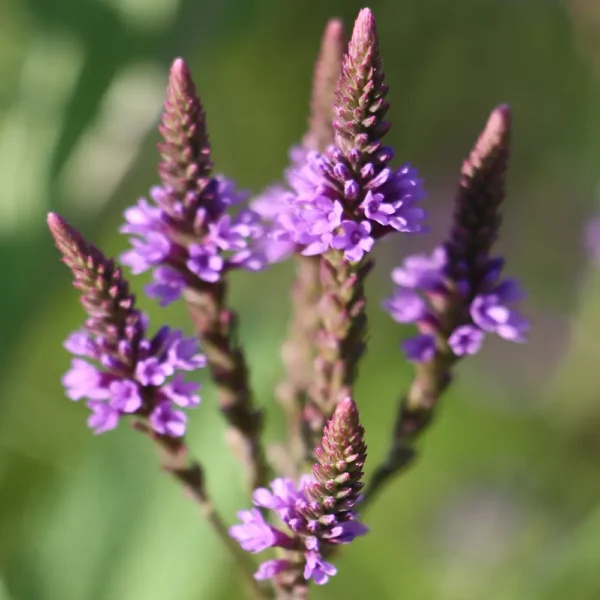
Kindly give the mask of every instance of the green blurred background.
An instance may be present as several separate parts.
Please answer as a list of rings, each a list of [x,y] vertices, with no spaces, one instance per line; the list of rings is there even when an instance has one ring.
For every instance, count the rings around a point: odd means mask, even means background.
[[[459,167],[494,105],[510,101],[514,112],[514,146],[501,247],[508,257],[508,271],[521,278],[530,295],[525,307],[534,324],[530,343],[518,347],[488,339],[482,354],[461,364],[457,383],[445,398],[416,467],[391,485],[366,515],[372,533],[343,551],[338,575],[313,597],[431,600],[590,600],[600,598],[600,383],[600,267],[587,260],[580,238],[587,219],[597,210],[600,163],[600,4],[591,0],[373,0],[391,92],[392,141],[400,161],[411,160],[426,178],[433,231],[429,237],[394,241],[380,248],[378,268],[370,283],[371,338],[358,389],[372,467],[385,454],[397,396],[411,375],[396,346],[407,331],[393,325],[378,306],[390,289],[389,270],[406,252],[431,247],[445,234]],[[286,151],[304,132],[312,68],[324,22],[339,15],[349,27],[361,4],[348,0],[1,0],[0,5],[0,307],[0,600],[215,600],[240,597],[231,562],[195,508],[156,467],[152,447],[126,427],[96,439],[85,427],[86,409],[64,398],[59,379],[70,361],[60,343],[82,320],[82,310],[45,229],[45,212],[58,211],[111,254],[122,252],[127,241],[115,233],[122,211],[156,182],[156,129],[170,61],[181,54],[189,61],[207,110],[217,168],[253,191],[278,178],[287,161]],[[270,391],[281,374],[278,352],[288,314],[284,289],[293,280],[290,264],[254,276],[240,274],[233,282],[233,304],[239,309],[257,397],[268,410],[268,439],[280,437],[282,421]],[[222,438],[223,428],[208,385],[201,408],[191,416],[190,439],[195,454],[206,463],[211,490],[229,522],[248,503]],[[141,295],[140,303],[158,320],[189,328],[181,305],[161,311]]]

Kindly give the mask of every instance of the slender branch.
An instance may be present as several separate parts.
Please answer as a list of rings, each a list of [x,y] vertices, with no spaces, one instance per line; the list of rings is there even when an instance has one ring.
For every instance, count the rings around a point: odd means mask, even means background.
[[[316,340],[319,324],[318,303],[321,293],[319,257],[302,255],[298,252],[295,256],[296,276],[291,295],[292,305],[292,315],[282,353],[285,370],[285,379],[277,386],[276,395],[286,414],[288,430],[288,444],[292,460],[295,464],[296,471],[300,471],[307,456],[312,454],[315,445],[307,446],[303,428],[303,415],[307,402],[308,391],[314,377],[313,363],[316,355]],[[342,61],[347,42],[342,22],[335,18],[329,20],[323,33],[320,49],[314,68],[308,131],[303,138],[302,145],[305,149],[323,152],[334,142],[333,117],[333,103],[336,84],[340,74]]]
[[[392,433],[392,440],[391,447],[386,458],[374,473],[365,491],[361,509],[365,509],[372,503],[373,499],[393,477],[407,469],[413,462],[417,455],[416,445],[432,422],[435,408],[439,400],[450,384],[452,380],[451,368],[456,359],[451,352],[437,354],[432,362],[418,364],[414,379],[408,391],[400,398],[397,417]]]
[[[268,480],[269,470],[260,438],[262,427],[262,414],[254,405],[249,383],[249,377],[244,353],[237,339],[237,316],[226,304],[227,287],[224,281],[194,289],[186,290],[185,297],[189,312],[208,360],[208,366],[218,391],[220,409],[229,426],[227,437],[229,443],[237,457],[242,463],[251,489],[265,485]]]
[[[499,280],[504,259],[489,255],[497,238],[501,221],[500,206],[504,199],[511,128],[511,113],[508,105],[500,105],[492,111],[484,128],[461,169],[452,226],[447,239],[440,249],[442,253],[430,265],[429,278],[436,271],[434,286],[431,282],[421,285],[422,298],[426,298],[428,308],[422,311],[416,321],[420,334],[434,340],[433,355],[417,364],[414,379],[406,395],[401,399],[388,456],[376,471],[364,494],[367,505],[388,479],[410,466],[416,455],[415,445],[431,422],[436,405],[452,381],[452,371],[458,360],[479,350],[485,333],[496,333],[508,340],[524,342],[529,323],[507,305],[523,296],[513,279]],[[411,270],[407,259],[400,270],[405,276]],[[439,264],[435,263],[441,255],[444,260]]]
[[[292,308],[292,317],[289,325],[287,337],[282,347],[282,355],[287,377],[276,388],[277,397],[286,414],[288,431],[288,445],[297,468],[304,463],[306,453],[302,428],[302,414],[306,401],[307,391],[314,377],[313,364],[315,352],[315,340],[319,324],[317,305],[320,294],[320,268],[319,257],[309,257],[299,255],[295,256],[297,276],[291,292]]]

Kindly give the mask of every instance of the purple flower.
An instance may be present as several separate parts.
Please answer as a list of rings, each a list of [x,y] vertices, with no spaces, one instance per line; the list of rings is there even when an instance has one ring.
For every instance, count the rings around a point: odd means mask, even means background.
[[[497,285],[491,292],[476,296],[472,303],[470,312],[474,322],[484,331],[495,333],[501,337],[510,341],[521,342],[525,341],[525,334],[529,329],[529,324],[518,312],[510,309],[507,304],[523,299],[523,293],[515,280],[508,279]]]
[[[174,437],[180,437],[184,435],[186,427],[187,419],[186,414],[180,411],[172,409],[170,402],[166,401],[158,404],[151,413],[149,418],[152,428],[159,434]]]
[[[246,247],[247,243],[245,238],[249,236],[250,232],[249,227],[232,226],[232,219],[230,215],[225,214],[217,221],[208,225],[208,240],[222,250],[238,250]]]
[[[312,578],[316,585],[321,585],[326,584],[328,581],[330,576],[333,576],[338,572],[335,566],[325,561],[318,552],[313,551],[305,553],[306,563],[304,571],[304,577],[307,581]]]
[[[177,373],[171,381],[162,387],[162,393],[173,402],[178,405],[185,408],[189,408],[197,406],[200,402],[200,397],[195,392],[200,389],[200,383],[185,381],[182,374]]]
[[[160,266],[153,270],[153,282],[145,287],[146,292],[150,298],[158,299],[163,307],[168,305],[180,298],[182,293],[185,288],[186,282],[184,276],[180,273],[172,268],[167,266]]]
[[[158,434],[176,437],[185,433],[186,415],[172,408],[173,403],[189,407],[197,406],[201,399],[195,394],[199,385],[185,382],[180,371],[188,371],[204,365],[207,360],[199,353],[196,341],[184,338],[181,332],[162,327],[152,338],[147,337],[148,318],[135,307],[135,300],[120,268],[57,215],[51,213],[48,217],[48,225],[65,264],[71,269],[83,306],[88,314],[83,330],[70,334],[64,346],[77,356],[86,356],[97,364],[93,364],[81,358],[72,358],[71,369],[62,377],[67,396],[74,400],[87,398],[91,414],[87,422],[96,434],[116,428],[121,415],[126,413],[149,418],[151,425]]]
[[[189,249],[189,258],[186,263],[190,271],[204,281],[213,283],[219,280],[222,271],[224,267],[224,260],[217,252],[217,247],[213,245],[208,245],[192,244]]]
[[[137,363],[135,374],[136,378],[142,385],[161,386],[166,380],[166,378],[174,373],[174,369],[173,365],[167,362],[161,362],[157,357],[149,357],[149,358],[142,360]]]
[[[453,352],[457,356],[472,355],[477,353],[480,349],[482,345],[484,337],[484,332],[480,329],[472,325],[465,325],[459,327],[454,330],[448,339],[448,343]]]
[[[271,559],[273,560],[268,560],[261,563],[257,571],[254,575],[254,579],[261,580],[271,579],[275,577],[279,574],[289,569],[292,565],[289,560],[281,559]]]
[[[293,212],[293,205],[294,195],[288,190],[280,185],[275,185],[267,188],[258,196],[252,200],[250,206],[261,218],[272,221],[282,214],[286,213],[288,214]]]
[[[186,371],[192,371],[206,366],[207,362],[206,356],[198,351],[198,344],[196,338],[187,338],[180,335],[174,337],[173,341],[168,350],[168,363],[175,369]]]
[[[143,339],[139,341],[135,366],[129,364],[128,360],[132,357],[128,342],[123,341],[118,344],[119,359],[111,355],[112,349],[103,347],[107,342],[99,336],[95,341],[86,332],[76,332],[70,336],[65,344],[70,350],[78,352],[91,346],[95,349],[96,357],[103,366],[103,371],[80,358],[73,359],[71,368],[63,378],[67,396],[74,400],[89,398],[88,406],[94,411],[90,417],[90,426],[98,434],[116,427],[120,413],[135,414],[139,412],[143,403],[141,387],[144,386],[145,396],[157,405],[151,414],[150,423],[159,434],[178,436],[184,434],[186,418],[181,412],[171,410],[171,403],[187,408],[192,408],[200,404],[199,383],[185,381],[181,371],[191,371],[206,365],[206,357],[199,352],[196,340],[192,338],[185,338],[180,332],[164,327],[151,340]],[[147,324],[147,319],[143,318],[144,328]]]
[[[440,284],[443,276],[443,268],[446,262],[445,250],[441,247],[437,247],[430,256],[422,254],[410,256],[405,259],[402,266],[394,269],[392,272],[392,279],[399,287],[425,290],[429,290],[434,288]]]
[[[187,286],[194,287],[196,280],[214,284],[231,268],[259,269],[264,267],[265,261],[257,261],[253,244],[264,237],[264,228],[258,214],[248,209],[238,210],[238,206],[246,200],[247,194],[238,190],[233,182],[220,175],[213,175],[209,140],[206,132],[204,110],[195,92],[195,87],[186,64],[179,58],[172,65],[164,112],[160,129],[163,139],[159,146],[162,160],[158,168],[161,184],[150,189],[150,199],[140,199],[135,206],[125,210],[125,222],[120,231],[129,235],[132,248],[123,254],[121,259],[136,275],[154,266],[154,282],[147,287],[148,294],[165,306],[179,298]],[[250,256],[243,260],[236,253],[242,250],[250,250]]]
[[[391,298],[387,299],[382,303],[383,307],[390,315],[394,320],[400,323],[413,323],[424,317],[427,313],[426,305],[422,298],[412,289],[399,287]]]
[[[385,300],[382,307],[399,323],[412,322],[425,329],[424,333],[404,342],[403,347],[409,360],[419,362],[431,360],[435,354],[430,333],[432,328],[436,329],[443,320],[437,312],[449,302],[453,302],[452,317],[457,320],[447,342],[455,356],[474,354],[481,348],[485,332],[494,333],[510,341],[523,342],[529,327],[528,321],[507,305],[522,299],[524,295],[515,281],[510,279],[497,283],[503,264],[501,259],[489,258],[477,265],[479,275],[475,286],[455,265],[451,273],[449,269],[449,262],[445,248],[441,246],[435,249],[430,256],[421,254],[407,257],[401,266],[392,270],[392,279],[397,286],[392,297]]]
[[[89,428],[92,429],[95,434],[100,434],[116,428],[118,424],[120,416],[120,412],[108,404],[104,402],[96,400],[91,400],[87,402],[88,408],[92,411],[87,422]]]
[[[116,410],[127,413],[134,413],[139,410],[142,405],[142,399],[140,395],[139,389],[137,384],[130,380],[115,380],[110,385],[109,389],[111,397],[110,404]]]
[[[286,530],[269,525],[257,509],[238,513],[242,523],[230,528],[229,533],[244,549],[254,553],[260,552],[270,547],[280,547],[304,553],[303,571],[299,571],[300,565],[286,561],[267,561],[262,563],[255,575],[257,579],[271,578],[284,571],[294,571],[296,576],[301,574],[307,580],[312,579],[318,584],[326,583],[329,577],[336,574],[336,569],[324,560],[322,547],[351,543],[356,537],[366,534],[368,529],[358,521],[354,509],[360,500],[359,491],[366,451],[363,439],[364,431],[358,420],[358,413],[355,403],[349,398],[344,398],[337,406],[333,416],[324,429],[322,445],[315,451],[319,461],[314,467],[311,475],[302,476],[298,483],[286,478],[279,478],[272,481],[269,488],[257,488],[253,495],[253,504],[276,513]]]
[[[244,550],[257,553],[274,546],[283,547],[290,547],[291,542],[291,538],[267,523],[265,521],[261,513],[256,509],[237,512],[242,524],[232,526],[229,530],[230,536],[237,541]]]
[[[80,359],[73,359],[71,363],[71,369],[64,375],[62,382],[66,389],[66,395],[71,399],[76,401],[85,398],[96,400],[102,400],[108,398],[109,394],[105,379],[99,370],[84,360]]]
[[[366,195],[361,205],[367,218],[376,222],[382,225],[388,225],[390,221],[390,215],[394,214],[396,210],[392,204],[386,203],[384,202],[385,198],[383,194],[379,193],[374,194],[370,189]]]
[[[402,347],[408,360],[414,362],[427,362],[431,360],[435,354],[436,350],[436,346],[435,337],[429,334],[420,334],[402,341]]]
[[[126,265],[130,266],[133,274],[140,274],[152,267],[161,263],[168,255],[171,249],[171,245],[168,238],[162,233],[150,231],[145,233],[143,239],[135,238],[131,240],[132,249],[124,253],[121,257],[121,262]]]
[[[253,494],[253,501],[255,505],[273,510],[278,513],[280,517],[287,513],[289,508],[299,502],[305,501],[302,491],[306,483],[304,479],[298,488],[291,479],[284,478],[277,478],[270,483],[271,491],[267,488],[257,488]]]
[[[141,198],[136,205],[127,209],[124,214],[126,222],[120,229],[121,233],[144,235],[153,231],[160,231],[162,227],[162,211],[158,207],[150,205],[146,199]]]
[[[97,348],[90,336],[84,331],[75,331],[68,336],[64,343],[64,348],[69,352],[77,356],[84,356],[90,358],[97,358]]]
[[[367,221],[363,221],[358,224],[352,221],[343,221],[341,224],[341,233],[333,237],[331,244],[334,249],[344,250],[344,254],[347,260],[354,262],[360,261],[365,253],[370,251],[374,243],[374,239],[370,236],[371,232],[371,224]]]
[[[414,205],[426,196],[413,168],[404,167],[397,171],[386,168],[380,171],[371,162],[363,167],[359,178],[365,182],[361,185],[354,175],[337,147],[331,146],[324,155],[317,152],[307,153],[305,162],[287,170],[287,182],[292,191],[278,190],[278,202],[286,207],[276,218],[270,234],[276,240],[290,240],[304,247],[303,254],[310,255],[325,253],[330,248],[346,250],[348,260],[356,261],[371,250],[375,239],[394,229],[405,232],[418,232],[424,229],[420,223],[425,215],[423,210]],[[356,235],[357,227],[361,239],[351,244],[347,236]],[[363,195],[363,199],[357,206],[357,200]]]

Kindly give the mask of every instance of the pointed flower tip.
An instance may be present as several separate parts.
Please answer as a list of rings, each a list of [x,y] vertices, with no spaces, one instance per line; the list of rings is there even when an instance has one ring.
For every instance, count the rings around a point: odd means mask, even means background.
[[[334,41],[339,40],[343,40],[345,36],[344,28],[343,23],[340,18],[331,18],[327,23],[325,30],[324,35],[325,40],[330,40]]]
[[[371,39],[377,35],[375,18],[370,8],[362,8],[360,11],[355,22],[352,35],[352,44],[364,44],[367,40]]]
[[[179,57],[173,61],[171,68],[171,76],[179,78],[189,78],[189,72],[190,74],[189,68],[187,64],[183,58]]]
[[[49,228],[52,232],[60,228],[64,221],[58,214],[51,212],[47,213],[47,224]]]
[[[356,404],[352,398],[348,396],[340,401],[337,405],[335,411],[338,415],[343,416],[347,415],[350,413],[358,413],[358,409]]]
[[[81,235],[67,223],[66,220],[59,215],[51,212],[47,214],[47,224],[52,235],[61,252],[65,252],[65,244],[73,245],[77,245],[81,243]]]
[[[497,139],[503,137],[510,130],[511,124],[511,110],[509,104],[503,104],[496,107],[491,113],[488,119],[484,132]]]
[[[485,126],[478,139],[468,159],[463,165],[462,173],[467,176],[471,176],[477,171],[481,169],[491,160],[494,165],[498,159],[504,164],[508,150],[511,128],[511,112],[509,104],[503,104],[493,109],[489,116]],[[505,166],[501,169],[505,171]]]

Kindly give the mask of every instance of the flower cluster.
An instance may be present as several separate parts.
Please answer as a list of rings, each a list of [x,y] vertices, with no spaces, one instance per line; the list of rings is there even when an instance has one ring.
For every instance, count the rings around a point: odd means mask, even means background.
[[[395,321],[402,323],[416,323],[423,332],[404,341],[403,348],[408,359],[417,362],[428,362],[436,352],[436,337],[434,333],[439,326],[437,311],[435,307],[453,294],[459,295],[456,301],[466,308],[458,323],[448,334],[447,343],[456,356],[470,355],[478,352],[481,347],[485,333],[494,333],[509,341],[523,342],[530,323],[510,305],[522,299],[524,295],[515,279],[498,280],[503,261],[499,258],[488,260],[485,277],[479,281],[476,289],[472,288],[466,280],[454,282],[446,271],[447,261],[445,247],[440,246],[430,255],[416,255],[408,257],[401,266],[392,271],[392,279],[396,285],[394,294],[383,302],[384,307]]]
[[[163,327],[151,338],[147,338],[148,318],[135,307],[135,299],[117,266],[97,249],[88,243],[60,217],[50,213],[48,224],[65,262],[74,273],[74,284],[82,294],[82,303],[89,316],[82,329],[71,334],[65,342],[66,349],[77,357],[72,360],[71,368],[62,379],[68,397],[73,400],[88,399],[88,406],[92,412],[87,424],[98,434],[115,428],[123,414],[134,414],[147,419],[155,433],[172,437],[184,436],[187,417],[183,412],[175,409],[175,405],[188,408],[197,406],[200,402],[198,394],[199,384],[185,381],[181,372],[194,370],[205,365],[207,359],[199,353],[196,340],[186,338],[178,331]]]
[[[199,354],[196,339],[183,337],[181,332],[163,327],[150,339],[144,336],[148,319],[140,313],[135,333],[120,340],[116,348],[102,336],[95,335],[83,330],[72,333],[65,342],[65,348],[77,357],[72,360],[71,368],[63,378],[67,396],[73,400],[88,399],[87,405],[92,411],[87,424],[98,434],[115,428],[123,414],[134,414],[147,416],[151,427],[156,433],[173,437],[184,436],[187,417],[182,411],[174,409],[174,405],[185,408],[194,408],[201,402],[197,392],[200,386],[195,382],[185,381],[182,371],[191,371],[204,366],[206,362],[204,355]],[[99,368],[85,358],[99,363]]]
[[[226,271],[236,268],[260,271],[267,263],[267,258],[259,242],[264,238],[264,229],[259,215],[252,210],[241,206],[248,195],[237,190],[233,182],[221,176],[211,176],[212,166],[204,113],[198,98],[188,69],[183,60],[177,59],[172,66],[161,130],[164,140],[160,147],[163,160],[159,168],[163,185],[152,188],[149,201],[143,198],[125,212],[125,223],[119,231],[133,236],[130,241],[132,248],[122,255],[121,260],[137,274],[153,268],[153,281],[146,289],[149,296],[158,299],[163,307],[179,298],[186,287],[197,287],[201,282],[212,283],[219,281]]]
[[[421,334],[404,342],[404,350],[409,359],[416,362],[430,362],[441,345],[447,345],[455,357],[474,354],[480,349],[485,333],[494,333],[509,341],[523,342],[530,325],[511,305],[525,296],[514,279],[499,280],[504,260],[489,254],[497,237],[500,223],[499,205],[503,202],[510,133],[510,111],[507,105],[501,105],[492,112],[468,159],[463,164],[451,232],[445,243],[434,250],[431,256],[421,255],[407,257],[402,266],[392,271],[392,278],[397,287],[393,296],[384,302],[384,306],[395,320],[402,323],[416,323]]]
[[[256,579],[274,578],[281,574],[291,574],[300,569],[305,580],[312,580],[317,584],[323,584],[337,572],[335,567],[325,560],[323,553],[326,547],[349,543],[357,537],[366,533],[368,529],[358,521],[354,509],[360,499],[362,469],[366,456],[366,447],[363,441],[364,431],[358,420],[358,412],[355,404],[349,397],[339,403],[333,416],[325,428],[321,446],[316,453],[318,463],[314,466],[312,475],[303,476],[297,487],[292,480],[280,478],[271,482],[271,489],[259,488],[253,493],[253,501],[256,506],[274,511],[286,527],[286,532],[267,523],[259,510],[240,511],[238,515],[242,523],[231,527],[230,534],[247,551],[258,553],[270,547],[278,547],[290,552],[290,557],[268,560],[262,563],[255,575]]]
[[[431,423],[436,405],[452,381],[458,358],[477,353],[489,332],[510,341],[523,342],[530,325],[514,306],[524,296],[515,280],[502,278],[503,260],[492,252],[501,221],[510,136],[510,109],[498,106],[462,167],[450,234],[431,254],[409,256],[392,273],[395,293],[383,303],[395,322],[415,324],[419,333],[402,344],[408,359],[416,363],[410,387],[401,396],[387,456],[363,493],[364,431],[353,399],[359,364],[368,344],[365,282],[375,263],[370,253],[376,242],[392,233],[416,233],[426,231],[423,180],[409,163],[393,168],[394,150],[381,142],[389,129],[386,87],[377,31],[370,9],[361,9],[347,45],[341,21],[328,22],[316,67],[309,130],[300,145],[292,147],[283,183],[270,187],[247,206],[245,195],[230,180],[214,174],[204,112],[186,64],[180,59],[173,61],[160,129],[160,184],[124,212],[125,222],[119,230],[129,237],[130,247],[121,260],[135,274],[152,271],[153,281],[145,289],[165,307],[183,295],[202,353],[195,339],[165,326],[150,335],[148,319],[137,307],[120,267],[88,242],[59,216],[50,213],[48,224],[63,261],[71,270],[88,319],[63,345],[74,357],[63,379],[66,395],[74,401],[85,399],[91,412],[87,425],[97,434],[116,428],[122,416],[134,415],[136,427],[157,445],[162,467],[197,501],[247,577],[256,597],[266,597],[266,590],[251,579],[254,568],[246,553],[275,549],[274,557],[261,563],[254,574],[256,580],[273,579],[273,588],[287,597],[306,598],[309,581],[322,585],[338,572],[330,561],[337,547],[367,533],[357,508],[367,504],[381,484],[414,460],[417,440]],[[293,254],[299,271],[292,293],[294,316],[282,354],[289,374],[278,393],[288,421],[287,447],[272,459],[264,450],[263,411],[255,403],[237,317],[228,302],[228,272],[234,269],[260,270]],[[185,373],[207,366],[217,389],[220,411],[228,425],[227,439],[247,475],[254,507],[238,513],[240,521],[228,529],[205,488],[204,466],[189,458],[184,437],[187,415],[182,411],[200,404],[199,384],[185,380]],[[312,472],[296,478],[311,463]]]
[[[366,163],[356,175],[340,149],[333,145],[324,153],[308,152],[303,163],[293,165],[285,175],[291,191],[280,190],[275,202],[280,208],[275,217],[272,235],[275,240],[301,246],[303,255],[323,254],[330,249],[341,250],[348,261],[357,262],[372,249],[374,241],[393,230],[412,233],[422,231],[421,221],[425,213],[417,204],[425,195],[416,171],[407,164],[396,171],[386,166],[393,154],[390,148],[382,148],[373,158],[373,162]],[[271,193],[271,202],[276,194]]]
[[[379,50],[377,33],[372,13],[365,8],[358,16],[342,67],[333,102],[335,141],[323,153],[315,150],[302,152],[296,151],[286,175],[288,189],[270,190],[269,199],[279,207],[271,234],[275,240],[300,246],[303,255],[320,255],[332,250],[342,251],[347,261],[355,263],[371,250],[376,240],[393,231],[413,233],[425,230],[422,224],[425,213],[418,203],[426,196],[416,170],[407,164],[398,169],[389,167],[394,155],[393,149],[382,145],[381,139],[390,127],[384,118],[389,106],[385,100],[387,93]]]

